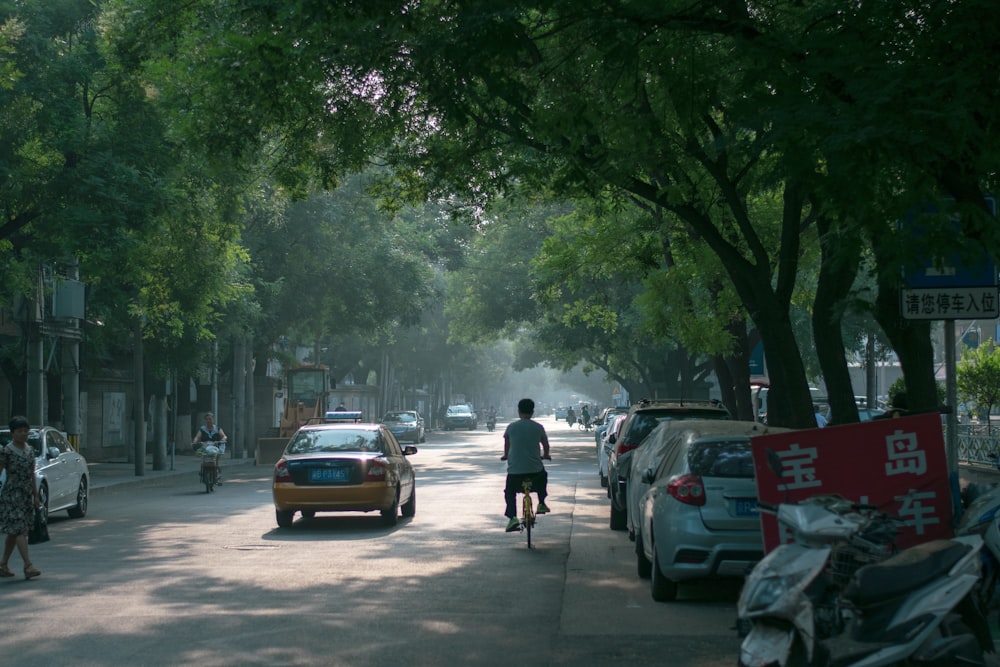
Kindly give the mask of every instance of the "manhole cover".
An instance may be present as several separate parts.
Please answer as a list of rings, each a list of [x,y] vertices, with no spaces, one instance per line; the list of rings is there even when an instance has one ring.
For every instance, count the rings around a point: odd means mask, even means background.
[[[278,549],[281,545],[261,544],[248,544],[246,545],[227,545],[223,547],[224,549],[241,550],[267,550]]]

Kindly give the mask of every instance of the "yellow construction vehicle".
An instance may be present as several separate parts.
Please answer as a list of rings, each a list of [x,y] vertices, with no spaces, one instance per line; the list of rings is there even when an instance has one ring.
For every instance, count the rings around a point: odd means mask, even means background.
[[[329,408],[328,403],[332,386],[329,368],[322,365],[304,365],[287,369],[284,374],[283,391],[284,406],[281,416],[277,437],[268,437],[258,438],[255,459],[256,464],[277,462],[289,439],[299,428],[310,420],[323,417]]]

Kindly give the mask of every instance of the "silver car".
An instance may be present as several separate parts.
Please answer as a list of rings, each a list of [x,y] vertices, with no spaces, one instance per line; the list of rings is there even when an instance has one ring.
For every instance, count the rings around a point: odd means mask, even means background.
[[[649,486],[637,501],[639,518],[636,524],[637,569],[640,576],[651,578],[651,594],[655,601],[671,601],[677,598],[679,583],[686,580],[720,577],[740,577],[763,556],[763,541],[757,507],[757,493],[751,449],[751,436],[786,431],[752,422],[730,421],[689,421],[658,426],[644,447],[659,450],[660,455],[642,470],[635,470],[632,479]]]
[[[44,517],[47,522],[48,512],[67,510],[70,517],[79,518],[86,515],[88,507],[89,479],[89,471],[86,459],[72,447],[64,434],[54,427],[47,426],[39,428],[31,427],[27,443],[34,449],[36,457],[36,478]],[[0,429],[0,446],[4,446],[11,441],[10,429]],[[0,477],[0,483],[6,482],[6,471]]]
[[[602,488],[608,488],[609,459],[613,446],[609,443],[608,439],[611,434],[617,433],[620,426],[626,417],[628,413],[617,413],[612,415],[608,418],[608,422],[604,427],[598,448],[598,468],[600,481]]]

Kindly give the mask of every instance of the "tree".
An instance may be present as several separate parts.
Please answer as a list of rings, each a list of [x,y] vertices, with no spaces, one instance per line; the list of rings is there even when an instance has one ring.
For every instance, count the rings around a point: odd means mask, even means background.
[[[977,413],[988,415],[992,412],[992,408],[1000,403],[1000,347],[991,342],[976,347],[965,349],[957,368],[957,390],[962,399],[975,405]],[[991,434],[991,423],[988,419],[989,429]]]
[[[824,250],[814,312],[819,360],[843,415],[852,410],[841,341],[833,325],[849,298],[843,287],[853,283],[858,236],[874,247],[880,287],[875,313],[899,353],[917,404],[933,402],[929,330],[924,323],[902,323],[893,308],[902,263],[914,257],[913,245],[893,228],[908,206],[948,191],[970,215],[963,218],[964,234],[996,249],[997,232],[985,220],[981,191],[995,170],[996,87],[980,93],[992,76],[992,13],[984,1],[919,5],[901,0],[843,8],[839,2],[713,5],[704,3],[614,4],[558,0],[502,8],[481,0],[421,3],[402,12],[393,4],[255,3],[250,9],[204,0],[167,12],[144,0],[117,2],[126,52],[161,63],[171,58],[191,99],[190,127],[225,156],[242,157],[278,127],[285,138],[278,169],[283,181],[300,177],[307,159],[321,183],[375,153],[411,170],[414,181],[429,189],[461,191],[475,201],[526,183],[577,197],[612,187],[671,213],[716,254],[763,340],[772,376],[775,423],[809,426],[812,403],[790,311],[807,230],[816,229]],[[755,206],[762,196],[778,203],[779,216],[763,215]]]

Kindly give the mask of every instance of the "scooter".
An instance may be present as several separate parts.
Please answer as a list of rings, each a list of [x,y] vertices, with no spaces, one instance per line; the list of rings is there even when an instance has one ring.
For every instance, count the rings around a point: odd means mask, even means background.
[[[978,599],[983,540],[977,533],[921,544],[893,555],[897,520],[869,506],[853,503],[837,496],[819,496],[805,501],[771,506],[761,504],[761,510],[775,513],[780,525],[792,532],[795,541],[775,547],[750,573],[738,602],[738,625],[749,628],[741,644],[740,667],[771,665],[850,665],[871,667],[901,663],[920,665],[984,665],[984,653],[995,651]]]
[[[199,470],[199,478],[201,483],[205,485],[206,493],[210,493],[214,491],[215,487],[221,485],[221,472],[219,462],[221,456],[225,449],[226,441],[219,441],[219,442],[207,444],[195,451],[201,458],[201,464]]]
[[[492,415],[487,417],[486,425],[488,432],[494,432],[496,425],[496,417]]]
[[[991,609],[996,595],[996,590],[1000,580],[1000,484],[975,484],[969,485],[963,495],[964,512],[956,529],[956,535],[980,535],[984,541],[985,547],[981,553],[982,567],[981,584],[979,590],[979,601],[982,609]]]

